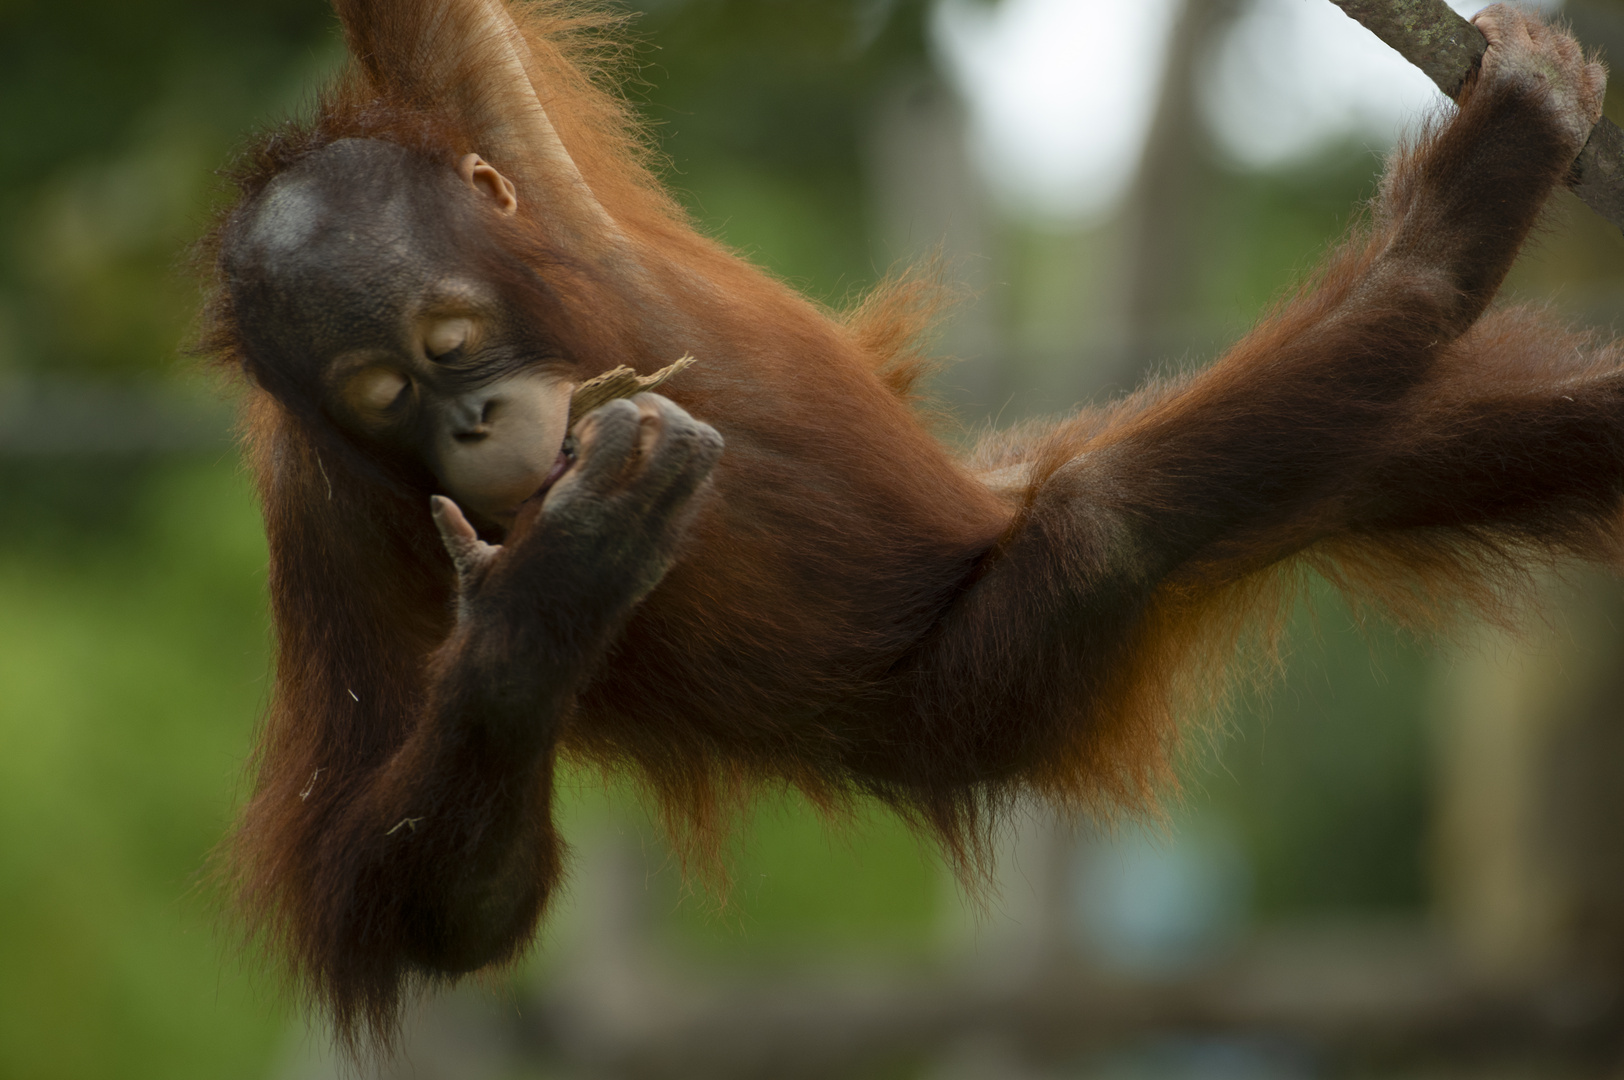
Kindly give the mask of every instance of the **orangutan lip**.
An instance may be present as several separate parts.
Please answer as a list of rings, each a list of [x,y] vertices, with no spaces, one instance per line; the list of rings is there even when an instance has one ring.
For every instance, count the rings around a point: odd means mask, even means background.
[[[566,440],[544,480],[533,493],[520,504],[497,519],[502,531],[501,541],[505,541],[507,533],[512,526],[521,506],[540,502],[555,483],[566,473],[576,460],[576,456],[573,452],[573,440]]]
[[[574,462],[574,456],[566,451],[561,449],[547,476],[531,498],[536,498],[545,494],[564,474]]]

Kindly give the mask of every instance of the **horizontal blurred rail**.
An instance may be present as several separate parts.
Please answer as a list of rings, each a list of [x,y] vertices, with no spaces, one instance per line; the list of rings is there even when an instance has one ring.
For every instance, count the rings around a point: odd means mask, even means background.
[[[1218,1040],[1237,1047],[1259,1039],[1301,1048],[1338,1069],[1359,1072],[1377,1062],[1397,1073],[1402,1066],[1517,1061],[1556,1068],[1583,1062],[1617,1064],[1623,1017],[1618,983],[1576,974],[1520,985],[1483,984],[1428,928],[1354,924],[1268,933],[1192,970],[1138,978],[1112,977],[1062,951],[1030,969],[946,968],[928,973],[881,969],[725,977],[662,965],[652,953],[617,952],[615,963],[583,961],[573,977],[566,973],[525,1004],[523,1020],[533,1058],[572,1073],[630,1080],[838,1080],[902,1061],[944,1061],[977,1045],[1001,1047],[1032,1063],[1075,1063],[1081,1055],[1170,1038]]]
[[[12,378],[0,381],[0,461],[159,456],[217,451],[231,448],[235,410],[222,396],[201,387],[161,382],[105,382]]]
[[[1451,99],[1457,99],[1461,89],[1482,58],[1486,44],[1480,32],[1442,0],[1330,0],[1421,70]],[[1605,117],[1598,122],[1575,163],[1570,187],[1583,202],[1624,231],[1624,131]]]

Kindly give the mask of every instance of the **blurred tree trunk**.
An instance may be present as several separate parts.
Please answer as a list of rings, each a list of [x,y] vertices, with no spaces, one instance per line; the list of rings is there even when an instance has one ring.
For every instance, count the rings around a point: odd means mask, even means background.
[[[1004,355],[1008,347],[998,325],[993,271],[996,231],[990,218],[990,198],[967,153],[967,117],[963,104],[937,74],[916,71],[900,78],[880,95],[870,123],[867,158],[870,186],[871,229],[880,267],[889,270],[936,265],[958,296],[936,342],[940,354],[954,360],[935,377],[933,391],[973,424],[993,417],[1008,392]]]
[[[1169,40],[1155,113],[1124,217],[1123,231],[1126,273],[1124,348],[1118,379],[1128,386],[1137,385],[1158,361],[1180,355],[1198,343],[1189,329],[1202,222],[1214,155],[1198,106],[1198,79],[1206,56],[1240,12],[1240,0],[1187,0],[1181,6]]]
[[[1442,920],[1470,962],[1486,975],[1516,985],[1557,978],[1602,994],[1624,989],[1624,597],[1616,580],[1591,574],[1542,631],[1514,640],[1492,633],[1452,666],[1444,682],[1439,714],[1437,807],[1434,843],[1435,893]]]
[[[1187,350],[1195,341],[1186,331],[1196,269],[1196,246],[1190,238],[1198,230],[1213,153],[1197,104],[1198,72],[1208,51],[1240,11],[1241,0],[1185,0],[1180,5],[1164,56],[1153,120],[1122,221],[1126,288],[1124,350],[1115,373],[1117,382],[1135,386],[1158,359]],[[1078,864],[1085,849],[1103,842],[1091,829],[1075,829],[1050,808],[1032,805],[1009,834],[998,864],[996,928],[989,926],[990,955],[998,962],[1020,965],[1056,962],[1077,956]],[[967,942],[977,936],[961,931],[953,936]],[[922,157],[911,149],[908,160]]]

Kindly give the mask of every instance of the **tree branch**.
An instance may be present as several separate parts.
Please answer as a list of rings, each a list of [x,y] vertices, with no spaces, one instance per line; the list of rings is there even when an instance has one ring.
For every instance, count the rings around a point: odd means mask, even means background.
[[[1480,32],[1441,0],[1332,0],[1337,6],[1420,69],[1451,99],[1457,99],[1464,83],[1480,61],[1487,46]],[[1570,187],[1582,201],[1624,231],[1624,131],[1608,119],[1600,119],[1574,165]]]

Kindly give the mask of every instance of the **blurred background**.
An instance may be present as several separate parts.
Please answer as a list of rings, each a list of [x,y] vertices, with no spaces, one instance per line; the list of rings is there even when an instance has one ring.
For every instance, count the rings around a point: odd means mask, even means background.
[[[1550,583],[1548,609],[1521,639],[1474,631],[1450,647],[1406,640],[1310,586],[1281,677],[1243,702],[1222,735],[1195,738],[1165,823],[1055,823],[1036,807],[1009,824],[995,894],[968,902],[930,849],[881,812],[830,828],[793,799],[770,801],[741,830],[728,895],[686,881],[636,798],[571,773],[562,810],[575,853],[570,890],[522,969],[418,1007],[393,1075],[419,1077],[1611,1077],[1623,1075],[1624,892],[1624,597],[1616,580],[1578,576]],[[224,193],[215,174],[251,130],[297,111],[342,58],[333,20],[321,0],[12,0],[0,5],[0,592],[0,1078],[315,1078],[340,1072],[271,975],[238,954],[201,871],[244,789],[243,760],[269,685],[264,540],[231,437],[232,394],[183,355],[199,294],[188,251]],[[670,158],[668,178],[705,228],[828,304],[846,304],[891,269],[939,252],[964,298],[940,335],[948,365],[935,387],[970,432],[1121,392],[1150,372],[1208,362],[1346,228],[1399,131],[1443,102],[1430,83],[1323,0],[647,0],[635,21],[637,76],[629,86]],[[1614,330],[1624,303],[1624,238],[1564,193],[1508,292]],[[1561,10],[1587,44],[1624,56],[1624,5],[1572,0]]]

